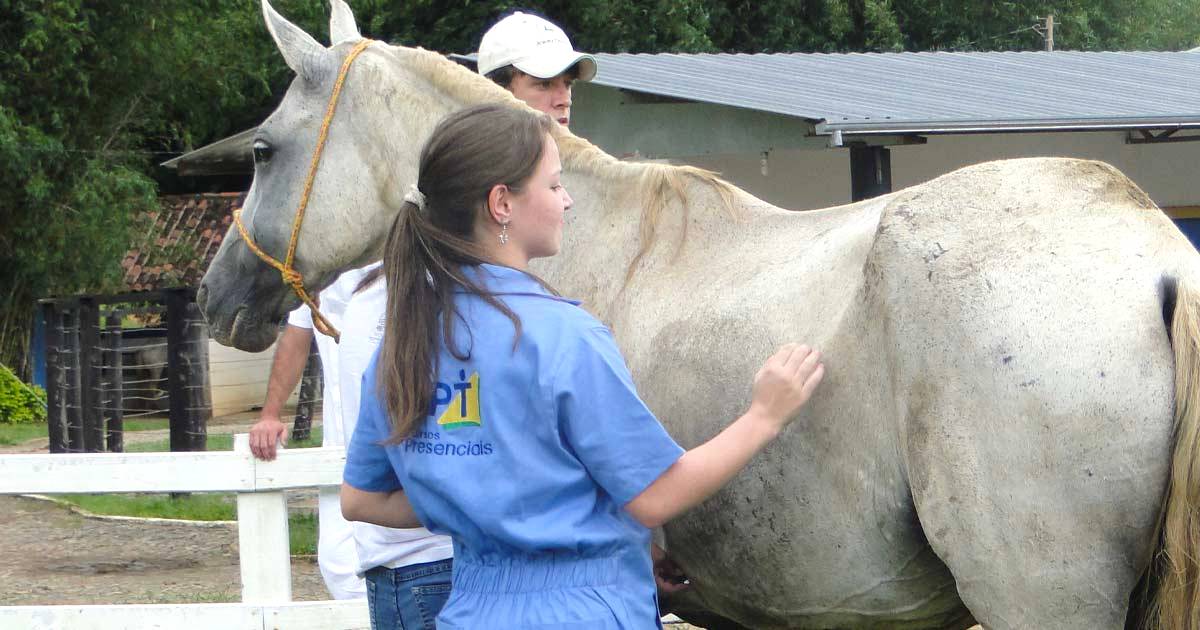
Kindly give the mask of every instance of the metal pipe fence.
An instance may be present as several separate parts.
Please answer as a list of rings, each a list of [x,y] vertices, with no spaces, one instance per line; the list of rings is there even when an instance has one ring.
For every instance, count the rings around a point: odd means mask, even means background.
[[[245,409],[262,404],[270,367],[255,372],[252,367],[236,382],[211,384],[208,329],[194,301],[192,289],[167,289],[150,292],[112,296],[86,296],[40,301],[47,356],[48,429],[51,453],[124,452],[125,420],[166,418],[170,434],[170,448],[174,451],[206,450],[208,422],[213,416],[212,391],[240,394]],[[292,439],[307,439],[322,402],[320,365],[314,347],[301,386],[293,424]],[[217,361],[218,366],[263,362],[260,357]]]

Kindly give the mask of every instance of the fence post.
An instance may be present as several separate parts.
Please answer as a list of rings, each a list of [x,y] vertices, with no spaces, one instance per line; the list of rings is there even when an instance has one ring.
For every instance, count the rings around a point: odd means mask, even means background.
[[[81,370],[79,351],[79,315],[77,306],[69,304],[64,307],[63,328],[63,345],[64,355],[62,364],[65,368],[65,394],[66,442],[67,452],[83,452],[84,443],[82,417]]]
[[[67,453],[64,407],[64,392],[65,382],[63,370],[63,357],[62,346],[64,337],[62,315],[57,302],[48,300],[40,304],[44,333],[46,337],[46,382],[49,449],[51,453]]]
[[[78,344],[80,379],[80,392],[79,397],[83,439],[82,448],[84,452],[104,452],[104,433],[103,412],[101,403],[102,359],[99,336],[99,313],[95,297],[87,296],[79,298],[78,311]]]
[[[206,436],[207,422],[211,414],[211,394],[209,389],[208,358],[208,334],[190,289],[164,289],[167,312],[168,391],[170,406],[170,451],[202,451],[206,449]]]
[[[237,511],[242,598],[243,603],[275,603],[292,601],[289,530],[286,499],[282,491],[252,493],[238,492],[237,497]],[[236,434],[234,440],[234,451],[247,456],[252,466],[257,465],[250,451],[248,434]]]
[[[124,377],[122,344],[123,336],[121,324],[124,312],[115,309],[107,316],[104,343],[104,363],[107,373],[105,395],[107,401],[106,408],[106,443],[108,452],[124,452],[123,445],[123,391]]]
[[[323,398],[323,380],[321,360],[314,340],[311,344],[301,384],[291,436],[292,441],[299,441],[308,440],[311,436],[312,417],[315,411],[315,402],[319,396]]]

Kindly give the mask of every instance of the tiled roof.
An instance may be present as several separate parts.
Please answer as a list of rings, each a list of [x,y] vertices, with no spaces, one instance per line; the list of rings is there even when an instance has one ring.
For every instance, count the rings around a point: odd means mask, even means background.
[[[145,214],[141,223],[143,232],[135,237],[135,246],[127,252],[121,264],[124,270],[123,282],[126,290],[139,291],[184,286],[197,286],[212,259],[215,255],[232,221],[232,211],[244,201],[245,193],[221,193],[217,194],[171,195],[160,197],[160,211]]]

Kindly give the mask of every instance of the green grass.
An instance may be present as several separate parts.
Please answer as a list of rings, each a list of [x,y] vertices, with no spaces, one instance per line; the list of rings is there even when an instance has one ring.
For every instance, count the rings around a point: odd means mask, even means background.
[[[236,501],[234,493],[194,493],[172,498],[169,494],[69,494],[58,497],[90,512],[98,514],[205,521],[221,521],[236,520]],[[317,546],[317,516],[311,513],[289,515],[289,546],[291,555],[315,555]]]
[[[40,437],[44,438],[48,436],[46,424],[2,424],[0,427],[0,445],[16,445]]]
[[[89,511],[98,514],[207,521],[236,520],[236,506],[233,494],[223,493],[194,493],[174,498],[167,494],[67,494],[59,497]]]
[[[152,430],[165,430],[169,428],[169,420],[166,418],[149,418],[145,419],[124,420],[123,426],[123,430],[127,432],[132,432]]]
[[[233,435],[226,433],[210,433],[207,437],[206,451],[225,451],[232,450]],[[125,448],[126,452],[166,452],[170,450],[169,439],[157,440],[159,441],[127,444]],[[288,441],[287,449],[317,447],[321,446],[322,432],[322,427],[318,426],[312,428],[310,439],[301,441]]]
[[[18,424],[14,425],[0,424],[0,445],[16,445],[35,439],[48,437],[46,424]],[[123,428],[126,433],[156,430],[166,430],[170,427],[166,418],[150,418],[125,421]],[[126,452],[169,452],[169,438],[158,441],[126,444]],[[232,434],[222,433],[209,433],[207,440],[207,450],[213,451],[232,450]],[[310,439],[302,441],[289,441],[288,448],[320,447],[322,432],[320,425],[312,428]]]
[[[316,514],[293,514],[289,516],[289,535],[290,551],[291,555],[313,555],[317,554],[318,523]]]
[[[16,425],[0,424],[0,445],[15,445],[39,438],[48,438],[48,429],[46,424],[20,424]],[[168,420],[164,418],[148,418],[150,419],[129,420],[124,423],[123,428],[125,432],[133,432],[153,430],[164,430],[168,428]]]

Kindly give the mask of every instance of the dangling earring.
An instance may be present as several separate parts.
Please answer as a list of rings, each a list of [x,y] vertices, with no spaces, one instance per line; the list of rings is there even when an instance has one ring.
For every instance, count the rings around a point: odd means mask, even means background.
[[[502,227],[501,231],[499,235],[499,241],[501,245],[505,245],[509,241],[508,228],[508,222],[501,223]]]

